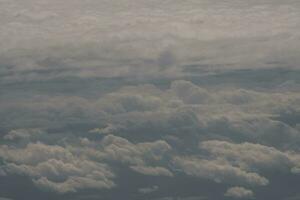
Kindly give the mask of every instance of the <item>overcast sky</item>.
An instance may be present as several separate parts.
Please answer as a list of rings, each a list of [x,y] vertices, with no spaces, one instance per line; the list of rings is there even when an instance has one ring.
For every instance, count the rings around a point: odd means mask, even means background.
[[[300,200],[300,1],[293,0],[111,0],[0,0],[0,186],[0,200],[214,200],[251,199],[264,200]]]

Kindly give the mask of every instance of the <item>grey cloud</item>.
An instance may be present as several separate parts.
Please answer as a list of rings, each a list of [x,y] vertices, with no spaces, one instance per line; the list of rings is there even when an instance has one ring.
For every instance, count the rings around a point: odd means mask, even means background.
[[[146,194],[154,192],[158,190],[159,188],[159,187],[155,185],[151,187],[141,188],[139,188],[138,191],[143,194]]]
[[[118,131],[119,128],[113,125],[114,124],[109,124],[104,128],[96,128],[89,130],[89,133],[100,134],[111,134],[117,131]]]
[[[172,177],[173,175],[173,173],[169,170],[165,168],[161,167],[157,167],[141,166],[131,166],[130,168],[135,171],[145,175],[160,176],[167,176]]]
[[[170,89],[172,91],[174,91],[176,95],[186,103],[189,104],[196,104],[207,103],[211,101],[212,99],[210,94],[207,90],[202,88],[195,85],[190,82],[181,80],[182,81],[176,81],[172,82]]]
[[[49,181],[47,178],[43,177],[33,181],[37,186],[43,189],[50,190],[61,193],[71,192],[75,192],[79,189],[87,189],[85,188],[93,189],[97,189],[110,188],[114,186],[115,185],[111,182],[105,182],[91,178],[85,177],[72,177],[68,178],[65,182],[60,183]]]
[[[18,199],[86,199],[100,197],[106,199],[139,199],[137,184],[149,182],[149,186],[156,185],[161,188],[154,193],[147,193],[146,197],[177,200],[182,199],[205,199],[200,192],[206,191],[209,199],[252,198],[255,193],[256,198],[283,199],[296,193],[300,168],[299,146],[300,138],[300,105],[299,84],[300,74],[299,39],[300,3],[296,0],[253,0],[249,1],[231,0],[222,1],[218,0],[98,0],[39,0],[0,0],[0,138],[0,186],[0,195]],[[23,178],[41,189],[17,188]],[[142,193],[157,190],[155,186],[142,189]],[[166,190],[165,184],[175,190],[173,194]],[[256,189],[269,183],[267,189]],[[293,183],[291,187],[285,187],[286,182]],[[129,178],[132,184],[127,184]]]
[[[43,131],[39,129],[18,129],[14,130],[9,131],[9,133],[4,136],[4,139],[8,140],[23,139],[28,139],[32,137],[42,135],[43,133]]]
[[[185,64],[200,64],[212,66],[207,70],[214,70],[214,66],[223,66],[216,69],[233,68],[278,67],[275,63],[284,63],[284,67],[295,66],[300,62],[297,56],[299,54],[298,31],[299,7],[296,2],[282,3],[270,3],[270,1],[244,3],[236,1],[230,1],[226,3],[202,1],[194,1],[170,3],[139,1],[131,2],[132,7],[127,7],[128,1],[120,2],[115,1],[105,2],[98,2],[66,1],[62,3],[56,0],[49,2],[45,1],[38,4],[31,0],[27,0],[26,3],[21,3],[3,1],[1,21],[2,25],[0,39],[2,46],[1,59],[6,68],[2,82],[41,80],[59,78],[70,76],[89,77],[152,76],[176,77],[181,74],[181,66]],[[120,13],[121,17],[111,16],[114,12]],[[181,9],[180,13],[175,11]],[[42,72],[47,72],[45,76]],[[268,30],[272,30],[271,34]]]

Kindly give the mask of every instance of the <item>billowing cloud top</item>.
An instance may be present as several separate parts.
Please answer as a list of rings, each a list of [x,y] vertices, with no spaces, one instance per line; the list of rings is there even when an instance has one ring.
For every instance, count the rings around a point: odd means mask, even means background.
[[[279,1],[275,0],[249,1],[227,0],[171,0],[162,1],[154,0],[61,0],[0,0],[0,184],[0,199],[92,200],[97,199],[113,200],[118,199],[143,200],[168,199],[173,200],[286,199],[297,199],[300,195],[297,187],[300,183],[300,38],[300,3],[295,0]]]

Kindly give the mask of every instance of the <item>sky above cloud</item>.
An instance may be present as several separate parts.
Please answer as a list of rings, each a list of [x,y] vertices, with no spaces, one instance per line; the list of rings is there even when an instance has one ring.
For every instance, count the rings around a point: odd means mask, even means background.
[[[156,0],[64,0],[0,0],[0,200],[55,200],[190,200],[271,199],[278,200],[299,198],[300,164],[300,4],[297,0],[244,0],[189,0],[185,1],[173,0],[160,1]]]

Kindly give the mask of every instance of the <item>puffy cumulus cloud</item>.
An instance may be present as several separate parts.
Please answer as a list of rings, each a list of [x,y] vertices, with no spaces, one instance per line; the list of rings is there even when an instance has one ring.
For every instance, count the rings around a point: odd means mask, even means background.
[[[172,149],[170,145],[164,141],[160,140],[152,142],[149,142],[133,144],[124,138],[111,135],[107,135],[99,142],[95,142],[91,141],[86,138],[82,139],[81,143],[83,146],[82,150],[75,146],[72,151],[81,153],[90,158],[99,160],[103,160],[110,163],[118,163],[130,166],[130,168],[136,172],[146,175],[159,176],[173,176],[172,172],[166,168],[161,166],[149,166],[155,164],[160,165],[168,161],[171,154]]]
[[[270,182],[266,178],[261,176],[258,174],[253,172],[249,172],[245,171],[238,167],[236,167],[221,159],[215,160],[208,160],[190,157],[175,157],[173,161],[175,166],[179,169],[185,173],[192,176],[197,176],[203,178],[212,180],[218,183],[223,183],[221,182],[230,183],[238,183],[246,185],[256,185],[263,186],[268,184]]]
[[[0,151],[0,156],[6,162],[0,167],[8,174],[14,174],[25,175],[31,177],[34,183],[39,187],[55,191],[61,193],[70,192],[74,192],[79,189],[92,188],[100,189],[105,188],[110,188],[115,185],[112,179],[114,175],[110,168],[105,164],[85,159],[82,157],[74,155],[66,148],[53,145],[47,145],[40,143],[30,144],[23,148],[19,148],[8,146],[1,146]]]
[[[253,192],[252,191],[242,187],[231,187],[233,188],[229,188],[224,195],[228,197],[235,198],[253,198],[254,196]]]
[[[152,85],[145,85],[125,87],[114,92],[102,95],[99,99],[73,96],[57,96],[53,97],[41,96],[21,101],[17,100],[2,103],[0,107],[1,119],[4,126],[13,127],[17,126],[22,127],[62,127],[66,124],[89,124],[91,132],[101,132],[105,134],[125,134],[137,139],[152,137],[152,139],[159,139],[161,135],[183,135],[183,131],[194,136],[201,132],[233,138],[231,135],[241,140],[259,141],[269,145],[284,146],[291,141],[299,141],[299,130],[283,122],[276,120],[278,116],[283,115],[283,110],[290,110],[292,105],[299,105],[299,93],[293,92],[281,93],[228,88],[224,89],[208,89],[187,81],[180,80],[172,82],[169,89],[160,89]],[[280,133],[284,132],[285,138]],[[16,112],[23,115],[15,115]],[[144,132],[143,137],[140,132]]]
[[[256,169],[281,170],[288,171],[292,168],[298,165],[299,157],[296,153],[290,152],[283,152],[273,147],[270,147],[258,144],[248,143],[235,144],[224,141],[218,141],[205,141],[200,143],[200,148],[208,152],[212,157],[225,159],[229,162],[242,168],[250,170]]]
[[[99,189],[104,188],[110,188],[116,185],[112,180],[115,176],[109,166],[117,163],[127,165],[133,170],[144,175],[161,176],[173,176],[173,172],[162,166],[156,166],[168,161],[172,149],[170,145],[164,141],[160,140],[152,142],[147,142],[134,144],[124,138],[111,135],[108,135],[99,141],[91,141],[86,138],[82,138],[77,142],[73,143],[67,141],[67,146],[47,145],[40,142],[34,143],[29,143],[25,146],[2,145],[0,148],[0,156],[4,162],[1,168],[3,175],[8,174],[14,174],[25,175],[31,177],[35,184],[39,187],[55,191],[61,193],[70,192],[74,192],[80,189],[91,188]]]
[[[116,102],[116,99],[112,100],[101,99],[97,104],[105,110],[111,116],[109,123],[114,134],[120,133],[125,134],[134,139],[159,138],[163,135],[174,136],[184,139],[196,140],[209,137],[217,139],[222,139],[226,138],[237,142],[243,142],[247,141],[255,143],[259,142],[265,145],[274,146],[282,149],[297,148],[296,141],[300,141],[298,128],[278,119],[282,114],[283,110],[290,110],[299,105],[299,93],[291,91],[283,93],[275,91],[258,91],[242,89],[224,88],[226,89],[209,89],[201,87],[191,82],[183,80],[172,81],[169,89],[162,90],[149,85],[133,87],[126,87],[116,92],[118,95],[108,95],[108,99],[118,97],[117,103],[111,104],[109,102]],[[139,101],[133,100],[130,101],[131,108],[124,102],[120,100],[120,96],[130,96],[135,97],[138,93]]]
[[[175,80],[165,87],[160,87],[149,84],[133,86],[125,86],[95,97],[59,96],[42,96],[34,97],[35,101],[20,101],[16,100],[0,104],[6,114],[4,122],[13,127],[16,123],[20,127],[28,122],[37,124],[28,127],[42,127],[42,129],[20,129],[14,128],[6,134],[0,148],[1,168],[3,175],[19,174],[29,176],[38,187],[60,193],[73,192],[85,189],[92,189],[111,188],[118,184],[114,178],[118,178],[119,167],[131,170],[145,176],[170,177],[177,178],[178,173],[184,172],[187,179],[191,176],[214,181],[219,185],[264,186],[273,180],[268,176],[267,172],[291,172],[297,175],[300,171],[299,146],[299,129],[296,122],[293,124],[285,123],[289,116],[297,116],[297,108],[300,102],[299,93],[292,90],[283,92],[279,90],[272,91],[243,89],[228,87],[208,87],[197,85],[195,81]],[[13,114],[24,112],[22,115]]]
[[[144,164],[146,160],[150,160],[159,161],[172,149],[170,145],[164,141],[160,140],[158,141],[142,143],[134,144],[123,138],[111,135],[107,135],[101,142],[103,148],[103,152],[105,155],[105,159],[119,161],[124,163],[133,164]]]
[[[124,138],[111,135],[108,135],[99,141],[91,141],[86,138],[81,138],[78,144],[68,142],[65,147],[56,145],[47,145],[40,142],[36,143],[29,143],[24,147],[2,145],[0,149],[0,157],[5,161],[1,168],[4,173],[24,175],[31,177],[34,183],[39,187],[55,191],[59,193],[74,192],[80,189],[90,188],[99,189],[105,188],[107,189],[116,186],[112,179],[116,176],[112,171],[109,166],[118,163],[127,165],[133,170],[144,175],[161,176],[173,176],[173,172],[162,166],[156,166],[168,161],[169,153],[172,149],[170,145],[164,141],[160,140],[152,142],[148,142],[133,144]]]
[[[190,82],[189,81],[179,80],[180,81],[176,81],[172,82],[170,89],[171,91],[175,93],[175,95],[179,97],[184,103],[189,104],[196,104],[207,103],[212,100],[211,97],[212,96],[207,90],[197,86]]]
[[[8,161],[17,163],[30,164],[37,164],[40,162],[45,161],[52,158],[60,160],[66,160],[64,161],[72,160],[74,157],[71,152],[60,146],[56,145],[46,145],[42,143],[38,142],[39,143],[30,143],[24,148],[19,148],[11,146],[6,145],[2,145],[1,148],[0,154],[2,158]]]

